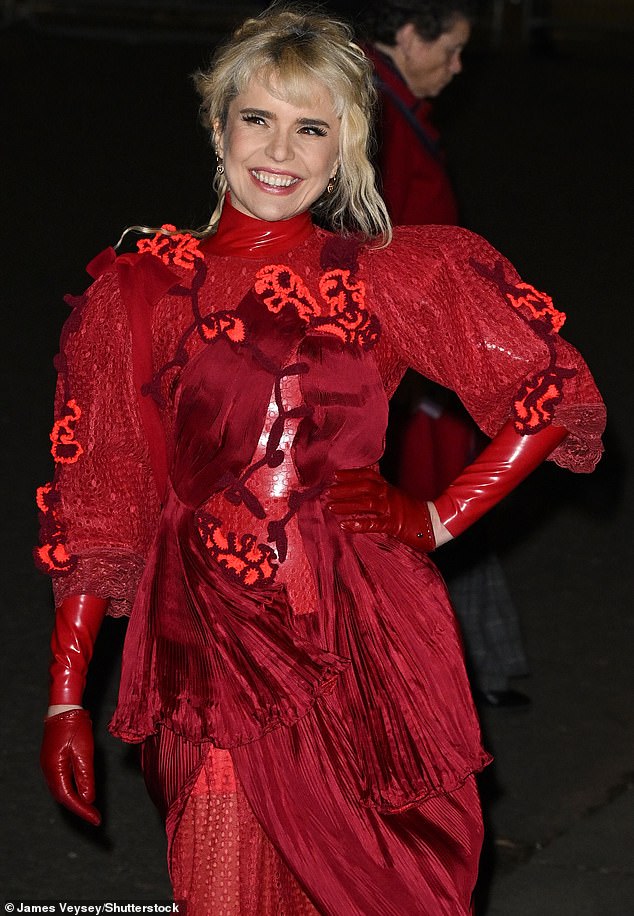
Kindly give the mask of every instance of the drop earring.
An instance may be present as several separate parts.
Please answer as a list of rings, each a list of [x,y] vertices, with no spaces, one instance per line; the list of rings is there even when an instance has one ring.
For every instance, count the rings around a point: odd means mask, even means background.
[[[329,179],[328,185],[327,183],[326,191],[329,195],[333,193],[336,186],[337,173]]]
[[[223,175],[225,170],[222,157],[218,157],[218,162],[216,167],[216,171],[218,175]]]

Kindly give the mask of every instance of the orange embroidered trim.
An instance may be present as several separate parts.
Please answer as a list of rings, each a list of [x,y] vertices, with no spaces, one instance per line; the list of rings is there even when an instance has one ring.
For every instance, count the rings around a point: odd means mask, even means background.
[[[300,318],[305,321],[318,314],[319,310],[316,302],[300,277],[285,265],[268,265],[257,272],[254,287],[256,294],[260,295],[271,313],[279,313],[288,303],[295,307]]]
[[[554,308],[551,296],[522,281],[510,282],[506,279],[503,261],[499,260],[490,268],[470,257],[469,263],[480,276],[494,283],[512,306],[519,311],[523,318],[528,321],[537,320],[546,324],[550,330],[558,332],[566,320],[566,314]]]
[[[40,569],[49,575],[53,573],[66,573],[72,570],[75,565],[75,558],[68,554],[63,543],[60,541],[56,543],[47,543],[35,549],[35,556],[36,562]]]
[[[52,483],[49,482],[37,488],[36,493],[36,503],[41,513],[46,514],[49,510],[49,499],[52,489]]]
[[[530,284],[520,281],[511,283],[506,279],[503,261],[499,261],[491,268],[471,258],[469,263],[481,277],[493,282],[508,301],[546,346],[550,356],[548,366],[525,381],[514,399],[512,407],[515,428],[521,435],[534,434],[551,423],[555,413],[555,407],[562,401],[564,380],[575,376],[577,371],[557,365],[557,352],[554,335],[564,324],[566,317],[564,313],[555,309],[550,296],[537,290]]]
[[[67,573],[76,566],[76,558],[69,554],[65,546],[63,530],[57,514],[56,507],[59,502],[59,498],[54,489],[53,484],[50,482],[36,489],[36,500],[40,513],[40,534],[41,546],[35,548],[34,557],[36,564],[40,570],[50,575]]]
[[[51,453],[56,463],[69,464],[75,463],[85,450],[75,438],[75,425],[81,416],[82,412],[75,400],[67,400],[66,407],[70,412],[54,423],[50,436],[52,442]]]
[[[323,274],[319,281],[320,295],[328,307],[327,315],[322,317],[317,303],[301,278],[285,265],[269,265],[258,271],[254,287],[255,293],[261,296],[270,312],[279,313],[288,303],[296,309],[300,319],[308,323],[315,329],[336,336],[346,344],[357,343],[364,347],[371,347],[378,340],[380,329],[378,321],[365,307],[365,284],[351,279],[351,271],[347,269],[333,269]]]
[[[273,548],[265,544],[257,544],[255,534],[245,534],[240,537],[232,532],[225,534],[221,531],[222,521],[209,514],[200,511],[195,518],[199,534],[210,556],[227,572],[246,586],[266,585],[273,582],[278,568],[277,556]]]
[[[555,332],[559,331],[565,322],[566,314],[554,308],[551,296],[537,290],[530,284],[523,282],[518,282],[512,291],[510,290],[505,293],[510,303],[514,308],[519,309],[523,306],[529,310],[533,318],[547,321]]]
[[[357,343],[364,347],[371,347],[378,340],[380,329],[378,321],[365,307],[365,284],[361,281],[351,280],[351,272],[347,269],[334,269],[325,273],[319,280],[320,294],[329,307],[329,318],[316,319],[312,322],[313,326],[324,332],[333,334],[347,343]]]
[[[176,265],[186,269],[193,269],[197,260],[204,260],[204,255],[199,251],[200,240],[187,233],[178,233],[175,226],[168,224],[162,224],[161,229],[170,234],[166,235],[162,232],[158,232],[150,239],[142,239],[137,242],[137,248],[140,254],[149,253],[160,258],[167,266]]]
[[[558,371],[554,369],[536,375],[527,380],[519,391],[513,405],[513,410],[515,417],[515,429],[522,434],[527,434],[535,432],[550,424],[553,418],[556,406],[563,398],[562,380]]]
[[[230,340],[236,343],[242,343],[245,339],[245,329],[243,321],[229,311],[224,311],[220,312],[212,313],[201,319],[198,326],[202,338],[208,342],[214,340],[220,336],[224,335]]]

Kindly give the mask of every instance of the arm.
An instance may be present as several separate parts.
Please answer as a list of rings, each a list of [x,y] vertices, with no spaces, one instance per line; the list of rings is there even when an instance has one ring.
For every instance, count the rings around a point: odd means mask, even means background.
[[[337,473],[335,482],[328,493],[328,506],[338,518],[342,529],[355,533],[383,532],[393,536],[417,550],[428,552],[460,534],[509,493],[556,448],[566,435],[566,431],[558,427],[549,426],[535,434],[520,436],[509,421],[483,451],[435,501],[425,503],[416,500],[389,484],[372,468],[344,470]]]
[[[132,350],[128,316],[114,271],[98,280],[77,305],[63,331],[57,365],[59,370],[52,441],[56,468],[54,481],[37,491],[42,523],[42,546],[35,552],[39,566],[52,575],[57,607],[51,643],[49,707],[45,725],[40,761],[49,789],[56,800],[95,826],[101,820],[94,803],[93,740],[89,713],[81,707],[86,677],[95,642],[106,610],[119,615],[129,609],[156,522],[158,506],[132,375]]]
[[[579,472],[592,470],[601,453],[600,435],[605,421],[605,409],[585,362],[574,348],[558,337],[565,316],[554,308],[551,299],[520,280],[513,267],[485,241],[463,230],[409,227],[396,233],[393,245],[374,254],[374,290],[381,307],[383,325],[406,364],[456,392],[492,442],[433,503],[421,503],[392,488],[373,469],[353,469],[339,472],[329,495],[329,505],[347,531],[386,531],[417,549],[430,550],[456,536],[499,501],[551,453],[559,463]]]

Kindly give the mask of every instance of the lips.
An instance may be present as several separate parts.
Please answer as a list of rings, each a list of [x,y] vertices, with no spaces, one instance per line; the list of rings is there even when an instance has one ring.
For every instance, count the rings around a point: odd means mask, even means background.
[[[276,190],[285,190],[291,188],[302,180],[299,177],[293,176],[286,173],[278,174],[267,171],[256,170],[250,170],[251,176],[260,184],[268,188]]]

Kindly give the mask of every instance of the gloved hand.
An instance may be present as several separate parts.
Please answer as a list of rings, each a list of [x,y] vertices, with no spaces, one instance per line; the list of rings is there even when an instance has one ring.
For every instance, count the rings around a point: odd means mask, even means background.
[[[89,715],[81,706],[87,672],[99,629],[106,611],[107,600],[90,595],[76,595],[65,598],[57,609],[51,643],[52,658],[50,668],[49,713],[45,723],[40,759],[42,769],[53,797],[71,811],[95,825],[100,822],[99,812],[91,805],[95,798],[92,727]]]
[[[335,483],[327,490],[327,507],[338,517],[341,528],[354,533],[383,532],[391,535],[414,549],[428,553],[436,546],[429,509],[426,503],[416,500],[390,484],[372,468],[338,470],[335,475]]]
[[[54,799],[75,814],[95,826],[100,824],[101,816],[93,804],[95,796],[94,759],[94,746],[91,719],[86,709],[76,708],[46,718],[40,756],[40,763],[49,789]]]
[[[487,447],[433,503],[420,502],[388,484],[377,472],[369,468],[336,471],[335,482],[328,490],[327,505],[339,518],[342,529],[356,533],[378,531],[390,534],[412,547],[427,552],[460,534],[504,497],[547,457],[566,436],[567,431],[560,427],[549,426],[532,435],[520,435],[509,420]]]

